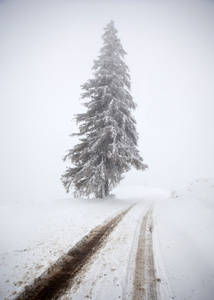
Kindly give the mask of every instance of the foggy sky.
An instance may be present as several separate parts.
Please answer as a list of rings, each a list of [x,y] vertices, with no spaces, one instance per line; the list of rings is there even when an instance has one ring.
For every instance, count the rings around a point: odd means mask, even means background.
[[[126,174],[125,185],[146,184],[161,187],[174,188],[200,177],[214,177],[214,136],[213,132],[214,124],[214,2],[210,0],[164,1],[153,0],[113,1],[23,0],[0,0],[0,94],[1,98],[0,119],[1,148],[0,153],[0,202],[67,197],[59,178],[69,163],[62,163],[62,156],[78,141],[68,136],[77,130],[75,123],[71,121],[76,113],[83,111],[80,99],[81,85],[94,76],[91,69],[102,45],[103,29],[110,20],[114,20],[118,35],[127,54],[125,60],[130,70],[132,86],[131,94],[138,106],[134,113],[139,134],[139,150],[150,170],[142,172],[132,171]]]

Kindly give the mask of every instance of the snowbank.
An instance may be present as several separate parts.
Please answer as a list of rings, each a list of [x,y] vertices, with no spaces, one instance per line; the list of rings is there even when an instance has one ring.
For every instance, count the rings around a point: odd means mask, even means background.
[[[169,199],[155,206],[155,213],[156,229],[154,238],[155,246],[156,263],[160,278],[163,280],[162,289],[163,299],[168,299],[173,297],[179,299],[193,299],[202,300],[200,299],[212,300],[214,293],[214,199],[214,180],[210,179],[200,179],[188,185],[185,189],[177,191],[173,191]]]

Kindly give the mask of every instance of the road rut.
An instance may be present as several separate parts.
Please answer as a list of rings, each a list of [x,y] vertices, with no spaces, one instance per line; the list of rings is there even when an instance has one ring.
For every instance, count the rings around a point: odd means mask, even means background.
[[[95,228],[86,236],[78,243],[66,254],[59,259],[46,271],[39,277],[35,279],[33,283],[25,288],[25,289],[15,300],[45,300],[56,299],[71,287],[72,283],[77,275],[81,270],[83,266],[90,258],[102,245],[112,231],[134,205],[133,205],[127,209],[111,219],[106,221],[101,225]]]
[[[139,299],[148,300],[158,300],[157,291],[157,280],[155,275],[155,271],[153,249],[152,233],[153,229],[152,206],[144,216],[141,225],[139,236],[138,244],[135,261],[135,271],[133,285],[133,300],[141,300]]]

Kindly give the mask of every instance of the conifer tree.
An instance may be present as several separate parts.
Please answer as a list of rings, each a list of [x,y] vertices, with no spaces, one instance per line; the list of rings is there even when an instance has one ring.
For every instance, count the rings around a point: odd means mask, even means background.
[[[80,98],[88,100],[83,105],[86,107],[87,111],[81,114],[77,114],[75,118],[79,128],[79,133],[71,134],[79,137],[80,142],[72,149],[68,150],[68,154],[64,156],[64,160],[70,160],[74,167],[67,167],[67,168],[61,179],[67,192],[74,186],[75,192],[75,196],[92,194],[98,198],[103,198],[109,195],[109,192],[121,181],[123,173],[129,171],[133,166],[138,170],[145,170],[148,166],[144,164],[137,148],[138,135],[136,131],[136,122],[131,113],[131,110],[137,108],[130,93],[130,79],[129,70],[123,59],[126,54],[117,35],[117,31],[114,26],[113,20],[104,28],[103,41],[103,46],[98,57],[94,62],[93,68],[94,72],[94,78],[87,81],[82,87],[83,93]]]

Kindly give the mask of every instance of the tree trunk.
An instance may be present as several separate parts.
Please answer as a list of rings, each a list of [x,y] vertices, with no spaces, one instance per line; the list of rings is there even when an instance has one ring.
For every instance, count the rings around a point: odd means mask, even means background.
[[[109,186],[108,179],[106,179],[105,184],[105,196],[106,198],[109,194]]]
[[[95,193],[96,198],[105,198],[105,187],[104,182],[101,187],[100,187],[98,191],[97,189],[96,195]]]
[[[108,180],[105,180],[105,183],[104,181],[102,187],[98,190],[95,196],[97,197],[95,198],[104,198],[108,196],[109,194],[109,185]]]

